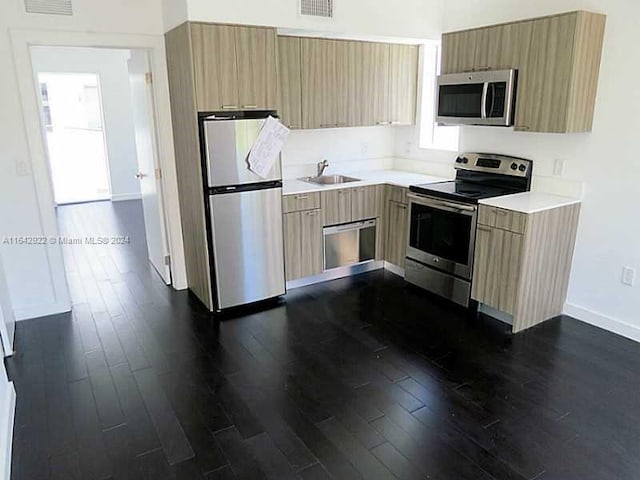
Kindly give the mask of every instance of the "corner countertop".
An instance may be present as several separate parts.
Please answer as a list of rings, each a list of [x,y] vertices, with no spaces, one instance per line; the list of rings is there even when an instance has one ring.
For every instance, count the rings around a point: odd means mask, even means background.
[[[344,173],[351,177],[359,178],[360,181],[346,183],[335,185],[317,185],[297,179],[289,179],[283,181],[283,195],[318,192],[339,189],[384,184],[388,184],[407,188],[412,185],[442,182],[450,180],[449,178],[438,177],[397,170],[380,170],[376,171],[356,172]]]
[[[567,197],[556,195],[537,192],[526,192],[515,194],[481,200],[480,199],[479,204],[527,214],[531,214],[551,209],[564,207],[581,203],[581,200],[577,198]]]

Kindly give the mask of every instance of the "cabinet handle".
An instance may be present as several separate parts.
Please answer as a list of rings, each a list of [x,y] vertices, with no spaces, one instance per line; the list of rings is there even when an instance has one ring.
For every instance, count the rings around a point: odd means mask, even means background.
[[[407,209],[407,206],[403,204],[398,204],[398,208],[405,210]]]
[[[496,212],[497,214],[505,216],[508,215],[509,212],[501,210],[496,210]]]
[[[243,108],[246,109],[256,109],[258,108],[257,105],[243,105]]]
[[[301,200],[308,199],[309,197],[309,195],[298,195],[294,198],[297,200]]]
[[[237,105],[222,105],[222,109],[236,109],[238,108]]]
[[[316,211],[310,211],[305,213],[307,214],[305,215],[309,216],[313,216],[317,215],[318,212]]]
[[[388,121],[381,121],[377,122],[377,125],[388,125],[391,123]]]
[[[492,228],[483,226],[482,225],[478,225],[477,228],[478,230],[488,232],[490,233]]]

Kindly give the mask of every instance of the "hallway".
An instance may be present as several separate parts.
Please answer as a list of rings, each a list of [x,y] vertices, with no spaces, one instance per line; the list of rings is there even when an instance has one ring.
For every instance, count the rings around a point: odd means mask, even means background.
[[[381,271],[292,291],[278,308],[217,322],[186,294],[166,287],[147,263],[140,202],[101,203],[60,207],[61,233],[71,238],[128,236],[131,243],[66,246],[65,251],[74,303],[74,313],[18,323],[15,356],[6,361],[18,395],[14,441],[13,479],[290,479],[403,479],[476,480],[635,479],[640,465],[637,455],[638,437],[637,386],[640,380],[640,349],[637,344],[568,318],[557,319],[516,337],[505,334],[505,326],[473,318],[408,286],[397,276]]]

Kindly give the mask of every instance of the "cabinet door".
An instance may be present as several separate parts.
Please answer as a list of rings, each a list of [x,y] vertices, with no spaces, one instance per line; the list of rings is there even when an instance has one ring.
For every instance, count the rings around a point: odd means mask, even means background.
[[[442,40],[442,62],[441,70],[443,74],[467,72],[474,70],[478,31],[476,30],[458,32],[444,34]]]
[[[390,119],[392,124],[407,125],[411,125],[415,124],[417,97],[418,59],[418,47],[411,45],[399,45],[390,45]]]
[[[351,42],[349,62],[351,72],[349,90],[349,124],[353,126],[362,126],[385,125],[390,123],[390,101],[389,97],[390,91],[390,44],[366,42]]]
[[[480,302],[512,315],[515,313],[520,272],[521,253],[523,238],[521,234],[514,233],[495,228],[478,225],[477,230],[472,287],[472,298]]]
[[[515,126],[516,130],[558,133],[566,132],[567,124],[569,91],[572,77],[572,65],[576,20],[576,14],[568,14],[531,21],[531,43],[526,57],[520,67]]]
[[[531,40],[532,22],[520,22],[518,23],[485,28],[478,31],[477,36],[477,46],[475,54],[474,67],[477,70],[499,70],[515,68],[520,69],[521,64],[526,61]]]
[[[352,64],[349,61],[349,51],[352,44],[357,42],[347,41],[332,41],[331,53],[329,57],[329,68],[335,72],[334,83],[332,89],[333,94],[332,99],[334,111],[334,118],[331,126],[338,127],[345,127],[349,126],[350,108],[352,108],[354,101],[350,94],[350,90],[349,86],[352,80],[355,76],[355,71]]]
[[[300,211],[283,215],[284,240],[285,256],[285,276],[287,281],[295,280],[302,277],[302,272],[301,255],[302,257],[301,246],[302,219]]]
[[[322,221],[321,210],[313,210],[300,213],[301,219],[301,230],[300,234],[301,248],[301,256],[300,261],[301,269],[300,273],[302,277],[306,277],[316,275],[323,272],[323,254]]]
[[[384,250],[385,254],[385,260],[399,267],[404,268],[405,263],[407,236],[408,220],[408,208],[406,204],[398,203],[390,200],[388,203],[387,222],[387,232],[385,246]]]
[[[352,202],[351,217],[352,221],[355,221],[374,218],[377,217],[376,200],[376,186],[367,186],[363,187],[356,187],[351,190],[351,204]]]
[[[321,193],[321,203],[324,220],[323,221],[324,226],[346,223],[351,222],[351,210],[352,206],[351,197],[351,189],[341,189],[324,192]]]
[[[236,59],[235,38],[235,27],[222,25],[198,24],[191,24],[191,36],[193,55],[195,88],[196,92],[196,104],[198,111],[214,111],[224,109],[239,109],[238,84],[238,75]]]
[[[280,104],[278,110],[282,122],[290,128],[302,128],[302,103],[301,80],[301,53],[300,38],[280,36],[278,40],[279,92]]]
[[[240,108],[244,110],[257,108],[262,109],[271,109],[276,108],[277,91],[276,32],[275,28],[247,27],[234,27],[235,31],[236,52],[238,69],[238,91]]]
[[[302,72],[301,76],[302,92],[302,118],[303,128],[315,129],[320,128],[335,127],[337,123],[335,96],[336,84],[335,58],[337,42],[333,41],[311,38],[301,38],[301,56]]]

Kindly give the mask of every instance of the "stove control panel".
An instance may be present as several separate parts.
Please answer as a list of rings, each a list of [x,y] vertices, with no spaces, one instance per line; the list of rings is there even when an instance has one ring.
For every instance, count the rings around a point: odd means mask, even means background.
[[[510,176],[523,177],[530,178],[533,164],[531,160],[523,159],[504,155],[492,154],[470,153],[459,154],[455,161],[457,170],[462,170],[480,172],[488,172]]]

